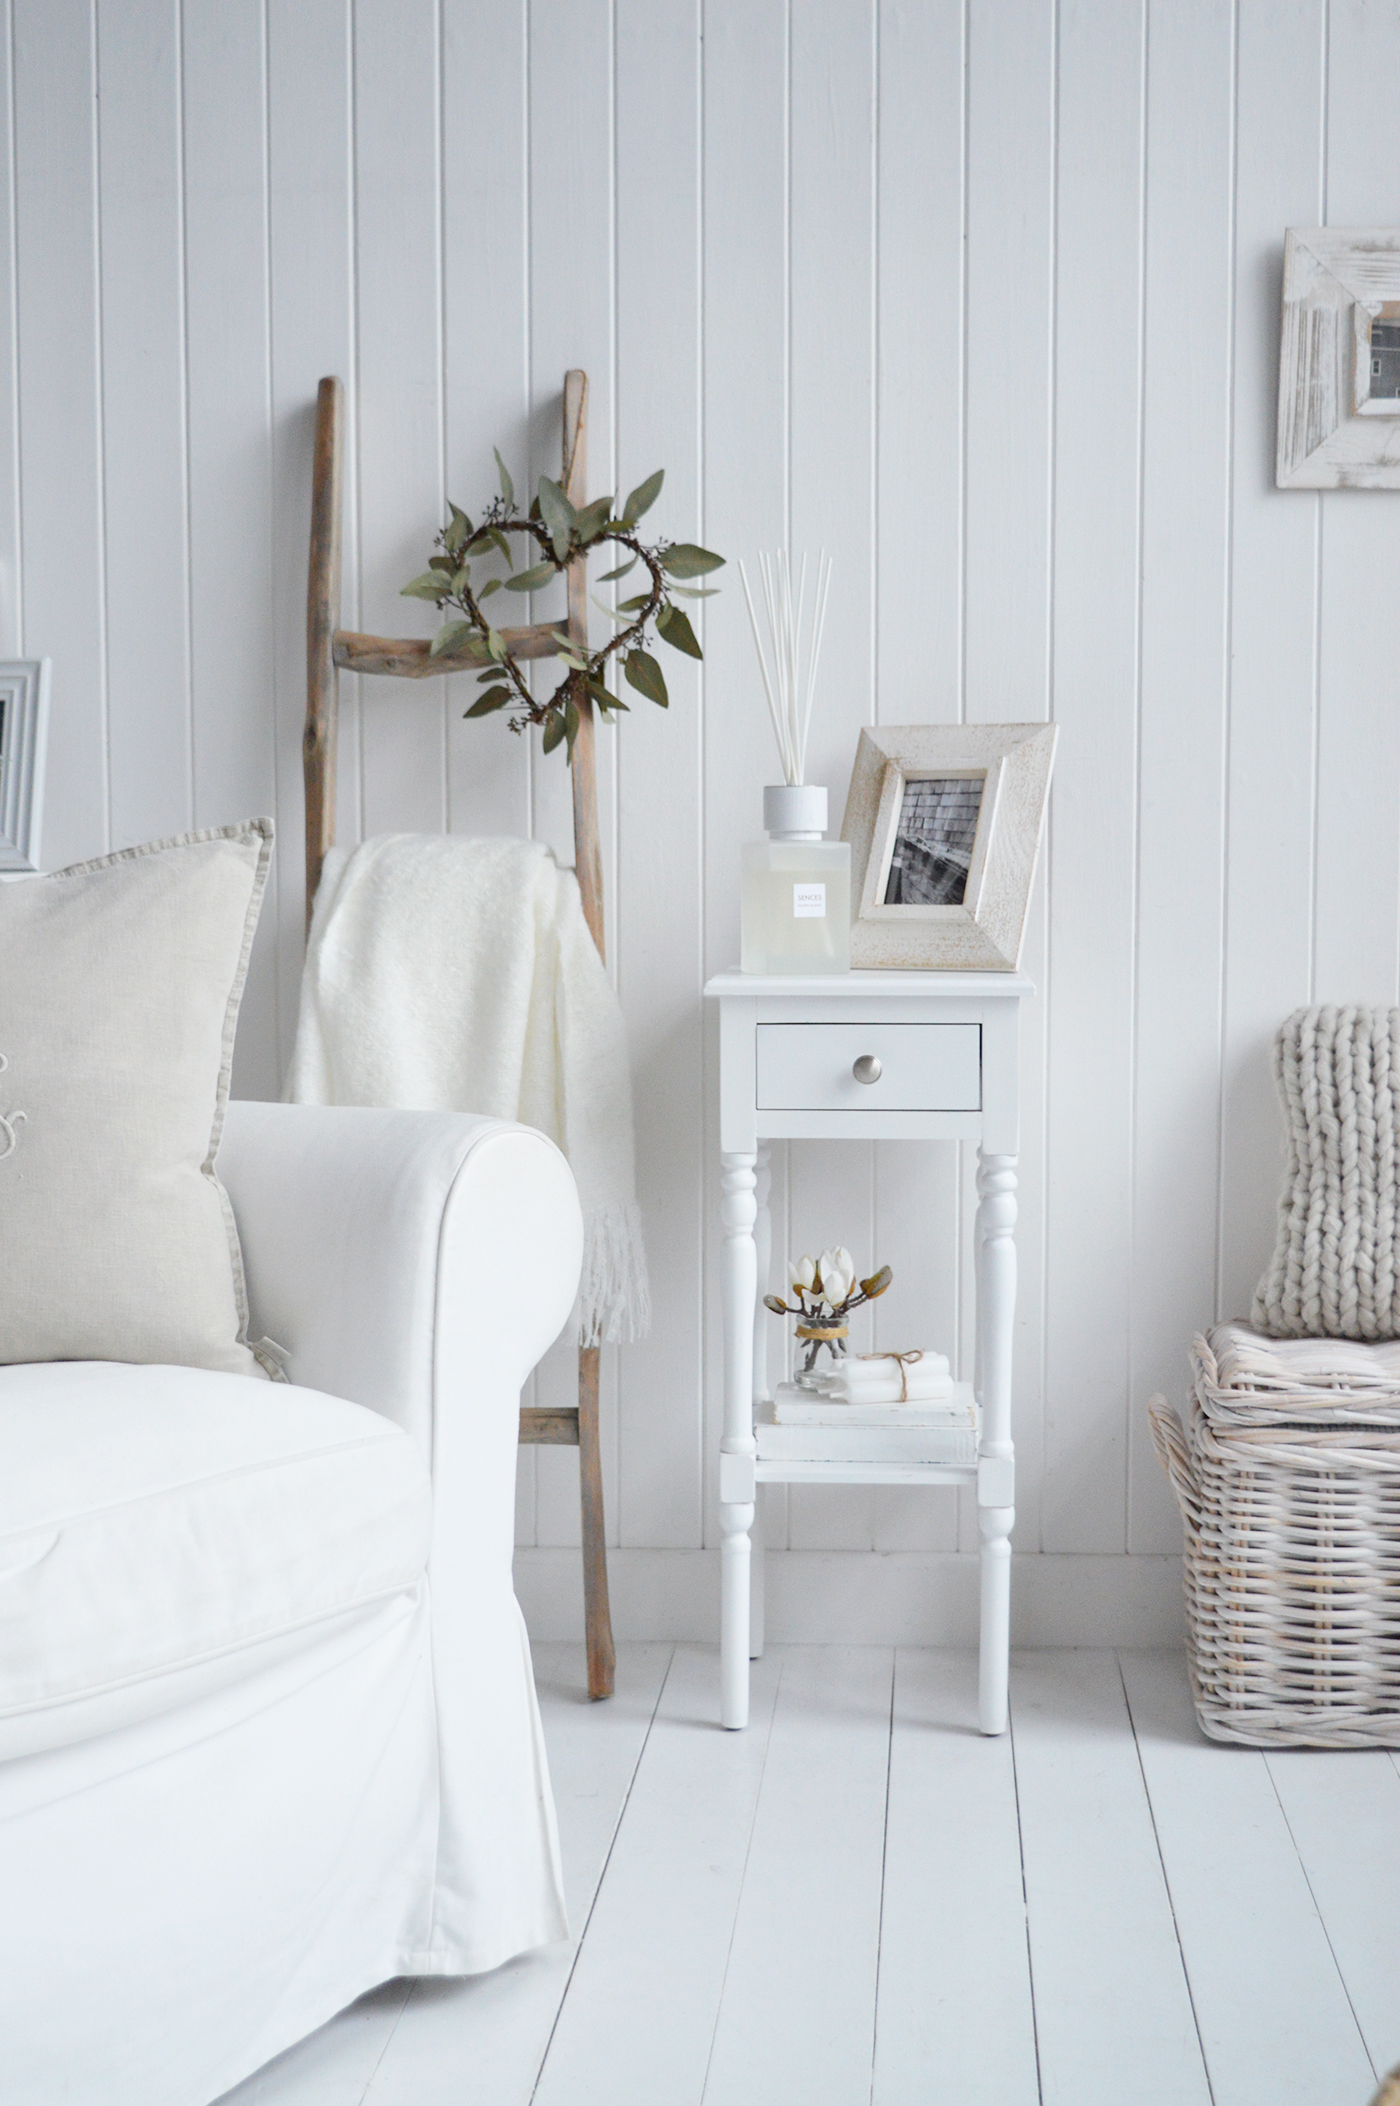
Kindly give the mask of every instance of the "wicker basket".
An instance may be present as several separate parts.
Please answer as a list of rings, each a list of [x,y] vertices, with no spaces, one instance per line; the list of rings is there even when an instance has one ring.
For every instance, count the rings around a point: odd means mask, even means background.
[[[1338,1399],[1329,1425],[1289,1423],[1301,1400],[1280,1394],[1245,1406],[1238,1392],[1217,1403],[1206,1340],[1196,1341],[1196,1389],[1187,1430],[1162,1396],[1148,1405],[1154,1441],[1178,1497],[1185,1525],[1184,1568],[1191,1683],[1200,1726],[1212,1738],[1255,1746],[1400,1746],[1400,1406],[1366,1400],[1364,1423],[1347,1422],[1357,1398]]]

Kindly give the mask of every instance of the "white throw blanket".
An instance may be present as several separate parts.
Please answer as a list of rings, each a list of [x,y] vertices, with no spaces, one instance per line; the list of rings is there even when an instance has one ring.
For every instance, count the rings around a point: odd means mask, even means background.
[[[549,1134],[567,1156],[579,1190],[585,1225],[584,1263],[578,1303],[578,1337],[584,1345],[639,1336],[649,1325],[648,1284],[635,1185],[630,1065],[621,1010],[582,914],[577,879],[542,844],[516,840],[388,834],[328,855],[318,892],[308,947],[288,1095],[293,1102],[469,1111],[519,1121]]]

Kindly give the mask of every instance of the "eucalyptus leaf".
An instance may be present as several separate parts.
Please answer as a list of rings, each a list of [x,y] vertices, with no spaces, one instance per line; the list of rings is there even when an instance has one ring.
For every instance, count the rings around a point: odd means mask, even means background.
[[[627,575],[636,565],[639,559],[636,555],[632,555],[626,562],[607,573],[602,574],[599,582],[608,582],[619,579]]]
[[[674,597],[681,597],[696,599],[718,595],[722,588],[689,587],[673,584],[668,587],[669,594]]]
[[[430,559],[429,568],[444,573],[450,578],[457,566],[451,557],[443,555],[437,555]]]
[[[620,609],[609,608],[597,595],[592,595],[593,604],[608,618],[621,626],[629,625],[632,619],[631,615]]]
[[[498,449],[493,450],[499,473],[501,493],[508,508],[514,506],[514,484]]]
[[[542,521],[549,532],[556,556],[561,562],[567,555],[570,537],[577,518],[576,510],[561,487],[546,476],[540,476],[538,494]]]
[[[580,714],[571,695],[565,701],[564,718],[568,755],[572,760],[573,747],[580,727]]]
[[[503,581],[498,578],[492,578],[483,586],[476,597],[479,602],[502,588]]]
[[[430,656],[435,657],[455,650],[473,633],[470,622],[457,620],[448,623],[438,630],[430,645]]]
[[[464,545],[472,536],[473,531],[469,517],[449,501],[450,521],[442,536],[444,547],[450,555],[458,556]]]
[[[669,699],[665,681],[659,664],[646,651],[635,647],[627,655],[624,668],[627,681],[648,699],[663,707],[668,706]]]
[[[545,721],[542,744],[542,750],[547,755],[559,745],[565,734],[565,721],[563,715],[556,710],[552,710]]]
[[[512,699],[512,690],[504,686],[497,685],[477,698],[464,713],[465,718],[478,718],[494,712],[507,705]]]
[[[453,575],[451,585],[453,595],[459,598],[470,584],[470,567],[464,563]]]
[[[490,540],[507,562],[513,561],[509,544],[504,535],[499,529],[493,527],[490,531]]]
[[[696,545],[680,543],[665,550],[659,557],[660,566],[671,576],[679,578],[691,578],[708,573],[724,565],[725,559]]]
[[[526,593],[534,591],[549,583],[558,574],[555,565],[546,561],[532,566],[505,581],[505,589],[513,592]]]
[[[587,543],[607,524],[611,516],[613,500],[610,496],[595,500],[577,513],[575,532],[580,543]]]
[[[681,609],[672,605],[668,605],[659,612],[657,619],[657,630],[666,642],[674,648],[696,659],[703,659],[703,653],[694,635],[689,619]]]
[[[651,597],[651,593],[643,593],[619,603],[619,612],[626,613],[635,613],[647,604]]]
[[[436,601],[445,596],[448,590],[448,581],[440,571],[429,571],[414,579],[401,590],[401,595]]]
[[[628,705],[610,692],[602,680],[594,676],[590,676],[587,681],[588,691],[605,715],[612,711],[628,711]]]
[[[493,628],[488,628],[487,637],[487,647],[491,657],[499,663],[504,661],[506,654],[504,643],[499,633]]]
[[[665,470],[658,470],[648,477],[629,494],[621,516],[623,524],[629,526],[634,525],[653,505],[664,483]]]

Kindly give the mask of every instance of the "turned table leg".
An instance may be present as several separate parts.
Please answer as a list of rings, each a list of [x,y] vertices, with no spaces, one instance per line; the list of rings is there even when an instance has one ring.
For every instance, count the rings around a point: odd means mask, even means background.
[[[982,1419],[978,1472],[979,1531],[981,1538],[981,1595],[979,1685],[979,1725],[983,1734],[1000,1735],[1007,1723],[1011,1550],[1009,1538],[1014,1521],[1014,1450],[1011,1435],[1011,1375],[1016,1276],[1016,1156],[979,1153],[976,1247],[978,1380]]]
[[[770,1320],[762,1299],[771,1286],[772,1240],[770,1201],[771,1186],[770,1147],[760,1142],[756,1155],[755,1223],[756,1289],[754,1321],[753,1406],[771,1401],[769,1370]],[[766,1577],[764,1492],[756,1491],[755,1518],[751,1532],[750,1581],[751,1606],[749,1651],[751,1660],[762,1658],[765,1641],[765,1583]]]
[[[750,1625],[750,1533],[754,1518],[756,1445],[753,1432],[752,1399],[757,1272],[754,1232],[756,1217],[756,1155],[751,1152],[722,1155],[724,1390],[724,1428],[720,1459],[721,1605],[721,1724],[728,1729],[743,1728],[748,1722]]]

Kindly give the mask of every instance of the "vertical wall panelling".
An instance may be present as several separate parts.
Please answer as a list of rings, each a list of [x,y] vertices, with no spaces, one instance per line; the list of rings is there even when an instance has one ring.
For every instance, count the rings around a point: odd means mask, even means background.
[[[276,794],[272,577],[272,511],[267,220],[266,54],[262,0],[232,0],[216,11],[186,5],[184,27],[184,141],[188,367],[189,499],[192,618],[191,694],[196,824],[208,825],[272,811]],[[235,1075],[240,1095],[277,1095],[275,938],[279,919],[274,886],[250,967]]]
[[[99,0],[97,23],[103,423],[112,835],[114,847],[181,831],[191,824],[192,806],[184,345],[183,226],[179,0]]]
[[[533,489],[540,473],[559,475],[563,372],[579,366],[589,373],[589,490],[600,494],[618,472],[614,441],[615,129],[615,32],[611,0],[531,0],[529,15],[529,157],[531,426],[528,483]],[[562,747],[545,759],[533,732],[533,835],[549,844],[563,863],[573,862],[570,778]],[[569,1450],[542,1448],[536,1454],[540,1540],[547,1543],[576,1542],[579,1532],[577,1459]],[[619,915],[616,839],[616,732],[599,726],[597,764],[609,965],[617,976]],[[609,1347],[602,1358],[601,1431],[609,1537],[616,1539],[618,1519],[617,1432],[617,1351]],[[576,1356],[568,1345],[555,1348],[538,1374],[539,1402],[572,1400],[576,1386]],[[534,597],[532,619],[549,619],[563,610],[562,586]],[[546,661],[538,676],[552,689],[558,669]]]
[[[1342,492],[1323,498],[1321,616],[1323,638],[1318,741],[1315,999],[1323,1002],[1393,1004],[1397,999],[1400,842],[1400,714],[1395,705],[1395,668],[1400,659],[1400,612],[1394,595],[1376,584],[1400,571],[1400,503],[1394,493]],[[1400,28],[1394,7],[1335,0],[1328,17],[1326,218],[1334,226],[1394,225],[1397,218],[1393,117],[1400,80]]]
[[[434,530],[444,516],[441,307],[439,10],[435,0],[357,0],[353,11],[356,181],[359,487],[361,530],[361,619],[374,634],[431,634],[438,621],[435,608],[401,597],[401,586],[425,567]],[[361,699],[364,831],[440,831],[446,818],[444,681],[375,679],[363,683]]]
[[[827,549],[834,567],[823,642],[821,709],[813,714],[808,779],[830,786],[834,829],[838,827],[859,729],[873,717],[874,518],[876,17],[870,0],[840,0],[822,12],[794,7],[790,17],[791,229],[791,543],[794,554]],[[864,1259],[873,1243],[872,1152],[868,1143],[791,1144],[792,1239],[803,1251],[839,1241]],[[873,1547],[875,1499],[870,1488],[794,1488],[790,1494],[792,1547],[832,1542],[855,1549]]]
[[[1054,713],[1062,735],[1049,861],[1056,917],[1049,1010],[1046,1440],[1043,1546],[1123,1550],[1129,1355],[1138,605],[1144,7],[1115,0],[1065,0],[1060,13],[1057,187]]]
[[[494,447],[498,447],[524,493],[529,449],[529,305],[527,183],[527,5],[521,0],[503,8],[493,0],[471,0],[443,8],[442,145],[445,493],[475,519],[499,487]],[[448,825],[459,834],[530,834],[530,741],[510,732],[502,718],[465,723],[464,712],[480,689],[460,674],[448,682]],[[529,559],[522,539],[513,548],[522,569]],[[512,609],[502,620],[526,618]]]
[[[21,587],[22,519],[20,509],[19,404],[16,275],[14,92],[12,56],[13,48],[10,0],[0,6],[0,652],[17,656],[23,648],[23,609]]]
[[[881,0],[877,15],[878,63],[876,459],[874,716],[881,723],[956,722],[961,714],[963,465],[964,125],[964,10],[926,7],[913,0]],[[958,1145],[885,1143],[875,1145],[874,1244],[868,1259],[893,1266],[895,1282],[873,1315],[873,1343],[889,1349],[923,1344],[951,1354],[957,1350],[961,1259]],[[885,1487],[875,1494],[877,1550],[956,1548],[956,1495]]]
[[[1278,492],[1273,478],[1281,271],[1280,227],[1318,225],[1323,217],[1320,70],[1325,16],[1324,0],[1242,0],[1239,16],[1234,357],[1231,634],[1225,1002],[1222,1072],[1219,1312],[1245,1314],[1272,1246],[1283,1129],[1271,1075],[1271,1041],[1279,1020],[1311,998],[1317,565],[1322,498],[1311,492]],[[1184,1360],[1171,1387],[1179,1395]]]
[[[336,374],[346,383],[348,403],[344,486],[342,616],[347,626],[356,627],[358,577],[352,64],[350,0],[270,0],[267,17],[269,98],[268,128],[274,525],[273,589],[278,798],[279,1069],[285,1073],[295,1026],[304,922],[304,820],[301,743],[306,697],[305,617],[312,452],[316,389],[322,375]],[[351,844],[360,834],[360,680],[341,677],[337,827],[340,840]]]
[[[646,1222],[654,1316],[651,1336],[619,1354],[619,1534],[623,1542],[698,1547],[701,1540],[701,1296],[703,1101],[696,989],[701,980],[701,684],[697,662],[661,646],[670,704],[663,712],[623,685],[633,708],[616,737],[618,796],[618,976],[628,1016],[633,1069],[641,1200]],[[699,19],[695,7],[617,0],[617,466],[623,494],[659,465],[667,470],[662,495],[642,526],[648,538],[703,539],[699,414]],[[717,601],[685,601],[702,644],[711,626],[701,613]],[[718,574],[732,602],[733,566]]]
[[[445,493],[475,519],[498,488],[497,446],[523,493],[529,456],[529,247],[527,101],[528,0],[461,0],[442,11],[442,225]],[[502,718],[466,723],[463,713],[479,690],[474,680],[458,674],[447,681],[447,825],[461,835],[531,833],[531,740],[511,733]],[[517,1540],[532,1543],[539,1448],[521,1448],[517,1468]],[[524,568],[525,544],[515,546]]]
[[[702,338],[705,531],[708,544],[728,557],[721,598],[706,603],[703,810],[705,971],[711,973],[737,962],[739,941],[739,864],[741,843],[762,834],[762,785],[780,779],[777,758],[743,604],[738,561],[755,577],[754,552],[784,546],[788,536],[788,10],[784,0],[753,0],[740,11],[723,0],[705,0],[703,20],[703,279]],[[720,1349],[717,1294],[708,1292],[705,1530],[714,1533],[713,1461],[720,1428]],[[717,1281],[717,1128],[714,1122],[714,1045],[707,1040],[706,1133],[701,1190],[710,1237],[707,1279]],[[789,1247],[786,1195],[787,1147],[772,1148],[774,1273]],[[787,1494],[770,1488],[766,1517],[770,1542],[786,1541]],[[779,1367],[781,1326],[769,1324],[772,1365]],[[821,706],[833,690],[823,681]]]
[[[1400,964],[1400,724],[1394,705],[1400,505],[1387,494],[1277,492],[1272,463],[1284,227],[1392,220],[1400,14],[1371,0],[225,0],[0,0],[0,647],[55,659],[45,854],[52,866],[157,833],[276,808],[279,858],[239,1035],[238,1090],[274,1096],[290,1049],[301,963],[305,560],[314,387],[337,371],[349,388],[345,618],[362,627],[426,634],[432,614],[400,596],[451,496],[471,509],[492,488],[497,443],[524,485],[558,466],[562,372],[590,372],[592,490],[669,472],[651,527],[702,539],[730,559],[703,611],[704,669],[666,651],[671,710],[644,705],[598,740],[610,959],[633,1036],[641,1186],[654,1265],[654,1336],[604,1358],[604,1468],[622,1617],[633,1549],[690,1551],[712,1534],[716,1390],[713,1056],[698,989],[737,949],[738,855],[777,771],[736,570],[760,548],[829,549],[837,559],[810,766],[840,815],[861,724],[1055,717],[1063,726],[1050,838],[1028,932],[1017,1383],[1019,1553],[1096,1553],[1107,1605],[1120,1555],[1174,1550],[1180,1529],[1140,1416],[1153,1387],[1181,1395],[1192,1328],[1245,1307],[1269,1243],[1279,1154],[1268,1045],[1279,1018],[1306,999],[1394,1001]],[[774,1260],[835,1235],[897,1277],[855,1342],[969,1349],[972,1149],[797,1145],[773,1148]],[[568,770],[498,724],[464,724],[462,682],[346,682],[342,694],[340,837],[394,828],[530,833],[572,856]],[[950,1498],[797,1490],[769,1502],[769,1541],[815,1552],[967,1550]],[[577,1459],[545,1448],[521,1457],[520,1536],[547,1549],[578,1541]],[[572,1396],[576,1361],[561,1345],[534,1383],[540,1402]]]
[[[1142,1405],[1154,1389],[1177,1389],[1190,1332],[1213,1315],[1216,1273],[1223,900],[1225,718],[1229,694],[1228,650],[1234,143],[1233,130],[1234,21],[1230,0],[1181,0],[1150,15],[1147,84],[1146,414],[1144,435],[1140,830],[1132,1327],[1134,1351],[1129,1441],[1128,1547],[1147,1552],[1177,1547],[1179,1518],[1151,1446]]]
[[[968,41],[965,655],[965,715],[969,721],[1036,720],[1049,715],[1055,140],[1055,10],[1051,0],[1004,1],[971,9]],[[1016,1544],[1034,1548],[1039,1538],[1043,1221],[1042,1131],[1045,874],[1041,872],[1023,963],[1040,988],[1021,1016],[1023,1103],[1018,1195],[1021,1223],[1013,1413],[1018,1448]],[[973,1150],[965,1149],[964,1235],[971,1236]],[[962,1522],[964,1548],[975,1543],[975,1518],[968,1503]]]
[[[49,868],[104,852],[110,841],[100,417],[101,372],[98,233],[96,209],[96,53],[92,0],[15,0],[13,39],[15,75],[17,258],[21,491],[26,651],[54,659],[43,850]]]

